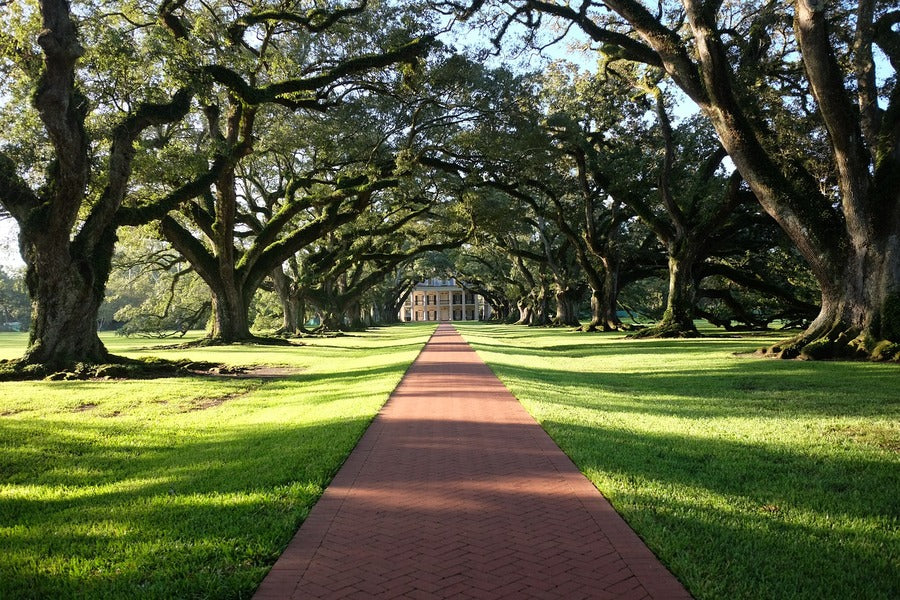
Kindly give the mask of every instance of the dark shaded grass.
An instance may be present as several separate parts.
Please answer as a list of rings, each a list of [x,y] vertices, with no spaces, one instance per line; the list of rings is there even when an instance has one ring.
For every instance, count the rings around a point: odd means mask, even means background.
[[[503,381],[695,596],[702,599],[763,598],[900,598],[900,372],[896,365],[786,362],[734,357],[766,343],[767,337],[673,340],[624,340],[616,334],[590,336],[557,330],[468,325],[459,328]]]
[[[3,441],[41,438],[43,460],[18,460],[19,471],[8,474],[8,480],[32,482],[36,486],[66,490],[82,489],[86,495],[56,495],[0,498],[0,522],[13,526],[3,531],[3,598],[114,597],[170,598],[177,597],[249,597],[367,424],[367,419],[350,419],[308,426],[242,427],[201,435],[180,442],[178,430],[159,431],[138,450],[131,444],[123,444],[102,428],[45,422],[3,426]]]
[[[3,382],[0,390],[0,598],[249,598],[431,333],[433,326],[423,325],[376,331],[355,337],[351,343],[317,347],[318,339],[294,349],[242,346],[190,350],[192,356],[216,355],[216,360],[238,364],[278,364],[299,368],[299,373],[278,379],[198,377],[137,381]],[[185,350],[153,351],[152,344],[131,349],[170,357],[183,355]],[[0,349],[16,346],[0,339]],[[126,341],[113,339],[111,345],[125,345]]]

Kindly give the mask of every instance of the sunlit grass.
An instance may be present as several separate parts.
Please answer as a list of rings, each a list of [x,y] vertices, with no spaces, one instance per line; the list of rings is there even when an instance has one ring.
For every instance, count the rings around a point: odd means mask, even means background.
[[[684,340],[624,340],[620,334],[582,334],[560,330],[459,323],[460,331],[517,397],[698,599],[833,598],[900,599],[900,370],[896,365],[822,362],[790,362],[733,356],[774,342],[784,335],[738,339],[724,336]]]
[[[0,391],[0,598],[249,598],[432,331],[433,325],[409,325],[331,339],[309,339],[300,347],[217,347],[186,350],[154,350],[155,341],[105,337],[108,348],[116,354],[217,361],[238,365],[264,364],[294,367],[297,374],[277,379],[182,378],[136,381],[2,382]],[[25,335],[0,334],[0,358],[14,358],[24,351]]]

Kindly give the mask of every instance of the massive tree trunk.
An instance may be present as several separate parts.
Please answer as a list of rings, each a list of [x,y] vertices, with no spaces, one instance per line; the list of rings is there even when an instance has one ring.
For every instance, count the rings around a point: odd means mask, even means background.
[[[598,331],[609,331],[611,329],[607,323],[608,310],[606,306],[606,295],[602,289],[596,289],[592,287],[590,299],[591,315],[591,320],[583,331],[591,332]]]
[[[292,281],[280,266],[272,271],[272,278],[275,290],[282,308],[282,325],[278,333],[290,335],[300,333],[301,330],[302,308],[299,295],[293,288]]]
[[[401,322],[400,312],[403,308],[414,287],[411,283],[400,296],[399,294],[393,301],[387,303],[383,306],[380,321],[386,324],[395,324]]]
[[[101,363],[109,360],[109,354],[97,334],[98,311],[104,297],[104,291],[109,271],[115,235],[110,233],[111,238],[105,247],[97,248],[94,256],[71,256],[68,242],[61,245],[39,233],[25,229],[22,233],[22,239],[30,249],[27,255],[27,283],[32,302],[32,319],[28,348],[22,360],[26,363],[39,363],[52,368],[59,368],[77,362]]]
[[[739,16],[750,27],[736,34],[749,37],[735,44],[735,31],[716,22],[723,3],[681,0],[693,38],[686,43],[680,30],[668,26],[636,0],[610,0],[602,3],[623,18],[641,36],[639,40],[605,28],[587,13],[556,3],[541,3],[535,7],[578,23],[597,43],[619,45],[623,58],[663,68],[713,124],[721,143],[765,210],[778,222],[807,261],[822,290],[821,313],[804,333],[770,350],[781,357],[838,357],[851,355],[900,360],[900,170],[900,92],[884,88],[889,105],[883,111],[878,104],[884,100],[876,85],[872,45],[878,44],[896,74],[900,61],[900,35],[896,31],[900,11],[888,10],[875,19],[874,1],[857,2],[855,16],[845,16],[842,24],[856,28],[849,60],[839,61],[829,35],[825,10],[843,11],[837,4],[808,0],[794,1],[794,29],[807,81],[790,81],[787,87],[807,88],[815,99],[821,121],[827,131],[834,181],[823,182],[805,166],[809,163],[822,164],[822,156],[799,147],[789,148],[773,129],[783,116],[782,95],[765,80],[773,73],[756,72],[763,59],[782,60],[767,38],[769,26],[778,21],[769,9]],[[855,91],[845,84],[855,79]],[[779,77],[787,71],[778,64]]]
[[[663,316],[659,323],[653,327],[637,333],[634,337],[696,337],[700,335],[694,324],[694,312],[696,297],[696,282],[694,274],[694,261],[671,253],[668,258],[669,268],[669,282],[666,306]]]
[[[24,362],[58,367],[75,361],[98,362],[107,359],[107,353],[97,334],[97,316],[109,271],[115,232],[101,226],[99,244],[84,239],[77,245],[71,241],[72,231],[90,179],[89,144],[84,124],[87,112],[86,100],[75,88],[75,64],[83,53],[67,3],[58,1],[41,3],[41,14],[45,28],[38,40],[45,54],[44,67],[33,99],[55,148],[57,161],[48,174],[47,196],[37,198],[17,176],[11,161],[0,164],[5,185],[3,199],[21,226],[20,245],[27,268],[26,279],[32,302],[31,329]],[[11,184],[19,186],[29,202],[16,206],[16,198],[8,198]]]
[[[510,309],[508,304],[495,301],[489,303],[491,310],[491,314],[488,318],[482,320],[490,321],[507,322],[510,318]]]
[[[240,273],[235,272],[233,258],[226,250],[215,256],[208,251],[203,244],[171,217],[165,217],[161,222],[161,230],[176,250],[185,257],[210,289],[212,300],[212,328],[209,334],[210,340],[230,343],[249,340],[253,338],[249,328],[249,306],[256,286],[249,286]]]
[[[618,264],[605,258],[602,261],[604,268],[602,274],[594,272],[596,275],[589,275],[588,279],[591,290],[591,296],[590,301],[592,318],[584,330],[590,332],[599,330],[606,331],[617,331],[625,328],[617,314],[619,286],[618,281]]]
[[[319,330],[328,331],[343,331],[347,329],[347,324],[345,316],[343,312],[339,310],[321,308],[322,320]]]
[[[519,319],[513,324],[520,325],[529,325],[533,316],[533,312],[530,298],[526,297],[518,300],[517,303],[517,308],[519,315]]]
[[[669,328],[674,330],[678,336],[687,337],[698,335],[694,325],[693,312],[696,299],[696,283],[694,271],[695,265],[695,258],[690,252],[673,252],[668,256],[669,270],[669,285],[666,309],[659,327],[663,329]]]
[[[353,300],[346,304],[346,305],[342,312],[344,320],[351,331],[356,331],[365,330],[368,325],[366,317],[363,310],[362,305],[359,300]]]
[[[161,231],[177,251],[184,256],[210,289],[212,300],[212,328],[209,334],[211,340],[226,343],[245,341],[253,339],[249,326],[249,308],[256,286],[246,282],[242,272],[235,271],[232,255],[226,250],[214,255],[186,229],[179,224],[171,217],[165,217],[161,222]],[[231,246],[230,240],[224,245]]]
[[[591,332],[599,330],[604,330],[603,303],[604,303],[602,290],[591,287],[590,303],[591,313],[591,320],[585,328],[584,326],[584,331]]]
[[[900,265],[897,236],[872,236],[856,242],[848,251],[846,262],[835,262],[830,264],[837,274],[833,281],[822,282],[822,304],[819,315],[804,332],[771,348],[770,352],[784,357],[805,356],[811,358],[852,357],[871,357],[875,359],[900,359],[900,345],[894,340],[900,340],[900,290],[897,283],[900,279]]]
[[[374,316],[375,322],[379,324],[390,325],[400,323],[399,312],[400,308],[397,308],[392,302],[391,304],[378,308],[376,306],[376,313]]]
[[[213,129],[213,135],[232,147],[242,148],[234,155],[230,168],[224,170],[216,182],[215,220],[211,227],[214,234],[211,239],[217,264],[212,277],[207,282],[211,288],[213,317],[210,338],[228,343],[252,339],[249,324],[249,304],[255,289],[249,290],[243,274],[237,272],[237,253],[234,240],[238,206],[235,171],[238,160],[250,152],[255,109],[245,109],[232,100],[227,120],[227,128],[223,136]]]
[[[615,313],[615,303],[618,292],[616,280],[618,274],[605,268],[601,274],[593,265],[581,258],[586,258],[586,253],[579,252],[579,262],[582,266],[591,292],[590,298],[591,320],[586,326],[577,325],[578,329],[588,332],[601,331],[609,331],[618,329],[620,324]],[[603,260],[604,267],[610,262]]]
[[[600,314],[604,331],[611,331],[620,330],[624,328],[622,323],[618,316],[619,274],[620,264],[618,260],[612,260],[605,256],[602,261],[604,266],[603,279],[602,295],[601,299]]]
[[[497,321],[505,323],[513,319],[513,312],[509,300],[505,298],[499,298],[490,304],[492,311],[491,315],[488,320],[493,321]]]
[[[400,314],[407,300],[415,287],[415,282],[404,278],[398,278],[389,288],[377,295],[375,307],[376,313],[374,316],[376,323],[387,324],[396,324],[402,321]]]
[[[843,75],[827,36],[824,4],[801,0],[797,1],[794,25],[810,89],[817,102],[831,143],[842,212],[832,210],[833,203],[821,193],[818,183],[804,170],[795,167],[789,175],[758,142],[729,85],[730,75],[724,53],[704,10],[693,0],[684,1],[697,43],[705,86],[711,95],[700,104],[714,125],[723,144],[766,211],[776,219],[810,265],[822,289],[822,311],[805,332],[769,350],[779,356],[900,358],[900,310],[896,309],[900,301],[900,188],[898,134],[900,119],[897,93],[891,100],[892,109],[886,112],[878,135],[867,140],[862,131],[860,116],[844,87]],[[872,17],[860,14],[860,25]],[[866,101],[877,104],[875,97]]]
[[[326,278],[318,288],[309,290],[309,298],[323,318],[317,331],[346,331],[352,320],[348,307],[353,305],[353,299],[346,295],[346,277]]]
[[[669,274],[669,283],[666,307],[662,319],[653,327],[641,331],[633,335],[637,338],[652,337],[696,337],[700,335],[694,324],[694,311],[696,299],[696,280],[694,272],[697,260],[696,254],[692,251],[697,248],[688,240],[684,240],[675,248],[669,248],[668,256]]]
[[[581,324],[578,318],[578,291],[568,286],[558,285],[555,292],[556,308],[556,314],[552,321],[553,326],[580,327]]]
[[[531,305],[532,309],[530,317],[528,321],[528,326],[545,326],[550,324],[549,307],[549,292],[545,283],[541,283],[541,285],[532,292],[532,301]]]
[[[219,282],[211,287],[213,316],[212,321],[211,339],[228,343],[251,340],[254,336],[250,333],[249,312],[250,301],[244,289],[239,288],[233,281]]]
[[[129,113],[110,128],[108,140],[91,140],[85,124],[89,109],[88,100],[76,89],[76,66],[84,51],[79,41],[75,22],[71,19],[69,3],[63,0],[45,0],[39,3],[43,29],[37,40],[44,53],[43,67],[34,89],[33,101],[52,147],[52,157],[47,165],[31,164],[21,165],[21,171],[46,172],[46,179],[36,191],[18,174],[15,162],[0,150],[0,202],[19,223],[21,252],[26,265],[26,280],[32,300],[32,326],[23,364],[40,363],[55,369],[75,362],[101,362],[110,358],[97,334],[98,311],[104,295],[116,239],[117,219],[131,177],[136,141],[146,128],[182,119],[189,109],[191,95],[183,89],[167,104],[136,103],[129,107]],[[92,142],[109,142],[105,168],[99,176],[92,177],[93,171],[102,169],[93,163]]]

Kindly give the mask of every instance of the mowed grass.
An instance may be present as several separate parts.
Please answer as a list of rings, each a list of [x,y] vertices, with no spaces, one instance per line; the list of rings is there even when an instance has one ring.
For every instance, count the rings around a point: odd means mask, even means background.
[[[0,598],[249,598],[435,327],[425,324],[374,330],[346,337],[304,340],[304,347],[217,347],[186,350],[154,350],[148,340],[107,337],[108,348],[116,354],[219,361],[237,365],[282,365],[299,369],[299,373],[278,379],[193,377],[138,381],[0,382]],[[25,335],[1,334],[0,358],[14,358],[24,351]]]
[[[682,340],[625,340],[621,334],[583,334],[560,330],[457,323],[458,329],[501,379],[697,599],[900,599],[900,367],[886,364],[781,361],[733,356],[777,341],[784,335],[736,339],[724,336]]]

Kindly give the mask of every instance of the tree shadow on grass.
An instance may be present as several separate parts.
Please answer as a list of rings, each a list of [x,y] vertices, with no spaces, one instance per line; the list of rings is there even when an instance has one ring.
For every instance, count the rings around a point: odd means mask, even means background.
[[[278,386],[279,382],[311,384],[327,383],[337,391],[344,385],[379,379],[387,375],[393,374],[402,375],[404,371],[402,367],[409,362],[405,360],[395,363],[385,364],[374,367],[356,367],[339,374],[332,372],[303,372],[288,376],[279,380],[275,380],[268,384],[267,389],[274,389],[273,386]]]
[[[549,421],[542,425],[583,471],[614,482],[610,499],[624,517],[699,598],[834,597],[875,598],[899,597],[900,581],[896,577],[900,500],[895,493],[900,484],[896,460],[856,456],[813,456],[789,448],[683,435],[650,433]],[[709,493],[720,497],[714,506],[702,499]]]
[[[491,365],[494,372],[512,385],[523,386],[529,395],[538,398],[550,391],[567,390],[563,397],[553,396],[553,402],[581,407],[692,418],[780,415],[833,417],[900,414],[900,398],[896,394],[897,373],[890,367],[877,370],[857,368],[865,365],[833,363],[786,364],[774,361],[735,360],[724,368],[662,369],[650,372],[577,371],[498,364]]]
[[[2,435],[7,440],[30,440],[39,447],[24,455],[2,452],[2,483],[26,486],[19,492],[0,495],[0,518],[4,555],[0,560],[0,598],[99,598],[248,597],[267,572],[367,426],[369,418],[353,418],[305,425],[269,424],[252,427],[228,427],[184,437],[177,429],[156,432],[135,443],[121,444],[98,425],[40,420],[4,421]]]
[[[658,340],[651,339],[643,340],[629,340],[622,339],[610,339],[610,343],[580,343],[547,345],[527,348],[508,344],[474,341],[470,344],[474,349],[506,354],[516,354],[530,356],[542,356],[547,353],[562,354],[574,358],[581,358],[603,356],[613,356],[629,353],[635,354],[656,353],[663,350],[675,354],[707,353],[725,350],[748,352],[765,345],[766,340],[771,341],[771,338],[748,339],[710,338],[685,338]]]
[[[698,598],[811,598],[834,597],[877,598],[900,597],[896,568],[900,558],[900,501],[895,491],[900,489],[895,430],[884,430],[894,440],[876,444],[888,453],[846,444],[847,438],[817,446],[801,443],[744,443],[712,432],[690,435],[641,431],[641,416],[694,420],[738,418],[777,424],[780,419],[813,419],[811,436],[832,434],[826,427],[835,419],[872,417],[884,421],[900,416],[896,366],[858,363],[807,363],[722,357],[721,353],[760,345],[782,332],[744,338],[704,338],[693,340],[641,340],[608,339],[609,343],[585,343],[577,339],[540,348],[541,336],[530,335],[531,347],[521,347],[522,339],[505,345],[506,331],[498,327],[496,342],[473,341],[473,347],[503,356],[491,368],[521,397],[540,405],[544,427],[584,472],[605,483],[616,506]],[[613,359],[658,352],[661,359],[642,370],[603,370],[603,357]],[[594,359],[586,371],[578,369],[587,363],[564,363],[565,359]],[[579,423],[586,411],[593,411],[598,424]],[[614,415],[615,426],[604,425],[606,412]],[[535,356],[553,360],[535,368]],[[701,357],[720,353],[707,367]],[[673,367],[672,359],[692,357]]]
[[[305,347],[308,350],[314,350],[318,348],[325,348],[341,350],[373,351],[378,350],[379,354],[389,354],[402,352],[406,352],[414,348],[420,348],[424,346],[424,342],[412,342],[414,343],[396,344],[392,344],[387,347],[382,347],[358,345],[322,344],[321,343],[311,344]]]

